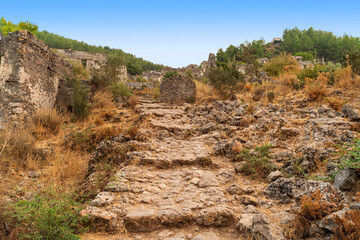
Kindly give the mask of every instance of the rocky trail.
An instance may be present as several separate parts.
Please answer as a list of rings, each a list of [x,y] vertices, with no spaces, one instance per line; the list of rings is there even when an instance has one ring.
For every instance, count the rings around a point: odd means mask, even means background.
[[[131,140],[118,137],[100,145],[94,154],[92,163],[108,157],[120,148],[128,147],[120,169],[105,187],[82,213],[88,215],[91,223],[90,228],[95,234],[86,234],[82,239],[178,239],[206,240],[227,239],[248,239],[257,235],[264,239],[285,239],[281,225],[288,223],[295,215],[291,213],[289,202],[314,188],[332,188],[329,183],[313,181],[288,180],[282,177],[282,172],[272,173],[267,180],[249,177],[238,173],[240,162],[234,162],[231,156],[234,147],[238,142],[249,148],[270,139],[275,146],[272,150],[275,156],[274,160],[279,167],[287,167],[290,173],[294,168],[289,160],[298,152],[303,153],[299,163],[309,167],[315,160],[328,154],[329,149],[319,147],[326,143],[324,139],[352,137],[343,133],[351,128],[350,123],[341,115],[329,109],[317,110],[285,110],[274,104],[251,113],[246,112],[246,106],[237,101],[216,102],[208,106],[195,106],[191,105],[179,106],[143,100],[135,107],[140,117],[139,132],[135,138]],[[290,121],[296,122],[295,127],[287,126]],[[284,193],[284,183],[290,194]],[[277,180],[275,186],[268,183]]]

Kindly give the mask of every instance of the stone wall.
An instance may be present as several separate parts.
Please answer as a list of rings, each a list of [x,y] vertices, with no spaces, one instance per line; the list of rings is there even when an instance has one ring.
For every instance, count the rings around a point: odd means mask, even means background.
[[[53,107],[56,101],[60,81],[66,79],[66,77],[73,77],[73,68],[68,62],[59,57],[46,45],[42,42],[37,40],[34,35],[25,30],[10,33],[5,37],[0,37],[0,54],[1,58],[0,67],[0,117],[3,121],[6,118],[19,121],[21,117],[26,117],[34,111],[42,108]]]
[[[195,100],[196,88],[194,81],[189,78],[181,76],[174,76],[170,78],[168,78],[163,80],[160,86],[160,95],[159,97],[160,101],[165,102],[177,104],[181,104],[185,102],[193,101]]]
[[[71,50],[72,49],[53,49],[53,51],[62,57],[68,60],[84,65],[88,70],[99,69],[103,63],[104,64],[107,60],[107,55],[105,54],[88,52]]]
[[[107,62],[108,58],[107,54],[89,52],[79,51],[68,49],[53,49],[53,51],[66,60],[72,62],[83,65],[83,66],[87,68],[89,72],[89,77],[91,78],[94,70],[98,70],[99,69]],[[128,78],[126,66],[122,66],[118,69],[119,75],[118,73],[118,77],[121,81],[125,81]]]

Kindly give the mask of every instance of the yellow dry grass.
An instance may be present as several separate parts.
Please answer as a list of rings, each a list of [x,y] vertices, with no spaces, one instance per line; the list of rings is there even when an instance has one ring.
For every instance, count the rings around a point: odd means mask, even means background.
[[[92,108],[95,109],[111,109],[115,107],[115,105],[113,101],[113,95],[110,91],[106,90],[99,90],[94,93],[94,95],[92,99]]]
[[[196,99],[197,103],[202,103],[216,100],[220,98],[216,91],[213,87],[209,85],[199,81],[195,81],[196,85]]]

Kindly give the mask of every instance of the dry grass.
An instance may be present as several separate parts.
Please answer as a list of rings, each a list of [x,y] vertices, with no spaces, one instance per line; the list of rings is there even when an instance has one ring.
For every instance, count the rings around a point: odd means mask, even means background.
[[[58,134],[64,121],[64,117],[60,115],[56,109],[46,108],[47,109],[42,109],[35,112],[31,117],[31,123],[35,133],[37,137],[44,136],[49,136],[47,135],[52,134],[54,135]]]
[[[344,106],[345,105],[347,101],[345,100],[340,99],[342,98],[336,97],[328,97],[330,98],[326,98],[325,100],[333,110],[338,111],[340,111],[342,106]]]
[[[100,91],[96,91],[92,99],[92,108],[95,109],[111,109],[115,107],[115,105],[113,101],[113,95],[110,91],[104,90]]]
[[[135,125],[130,126],[127,130],[127,134],[132,138],[134,138],[138,133],[138,127]]]
[[[213,87],[209,85],[199,81],[195,81],[196,85],[196,101],[199,103],[203,103],[213,101],[219,99],[220,99],[216,91]]]
[[[334,240],[351,240],[360,239],[360,210],[348,210],[350,211],[346,211],[344,216],[340,218],[339,216],[335,216],[335,221],[336,225],[334,233]]]
[[[243,90],[246,92],[251,92],[253,88],[253,86],[248,82],[244,84],[246,85],[243,86]]]
[[[330,73],[319,73],[319,76],[315,80],[308,78],[306,78],[305,82],[305,91],[311,100],[320,100],[324,97],[325,97],[328,92],[328,83],[330,79]]]
[[[78,152],[63,149],[59,148],[52,158],[48,159],[48,163],[50,160],[52,164],[42,171],[47,174],[42,174],[40,181],[44,182],[47,185],[52,187],[57,190],[64,192],[71,191],[82,182],[84,177],[87,170],[87,165],[90,155],[85,153],[80,153]]]
[[[296,214],[296,218],[290,224],[289,229],[287,233],[289,239],[303,239],[309,236],[310,227],[312,223],[323,218],[330,213],[340,210],[344,207],[341,203],[341,198],[338,194],[334,192],[330,193],[331,195],[328,200],[325,200],[323,193],[318,190],[310,195],[312,196],[303,196],[301,200],[300,207]]]
[[[263,86],[259,86],[255,88],[253,92],[253,96],[252,97],[254,101],[258,101],[263,97],[265,92],[266,92],[266,90]]]
[[[253,114],[255,111],[255,107],[253,103],[251,103],[245,108],[247,109],[245,109],[248,114]]]
[[[351,66],[347,66],[349,67],[339,69],[335,71],[335,85],[341,88],[348,88],[352,86],[353,84],[352,71]]]
[[[138,104],[138,100],[137,96],[133,95],[131,95],[128,100],[129,101],[127,101],[130,107],[130,108],[134,110],[136,105]]]
[[[20,129],[8,127],[7,129],[1,130],[0,135],[0,161],[1,171],[5,172],[11,169],[25,168],[27,166],[27,162],[28,158],[36,156],[35,139],[24,127]]]

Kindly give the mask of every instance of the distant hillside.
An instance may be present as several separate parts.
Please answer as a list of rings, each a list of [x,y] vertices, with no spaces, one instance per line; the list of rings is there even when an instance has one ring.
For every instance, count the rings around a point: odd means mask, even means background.
[[[84,42],[66,38],[56,34],[50,33],[47,31],[37,32],[36,35],[39,40],[44,41],[48,45],[53,48],[66,49],[69,47],[73,50],[92,52],[102,53],[111,55],[115,55],[121,57],[121,58],[128,69],[128,73],[133,74],[131,75],[141,74],[142,71],[153,70],[160,71],[164,66],[147,61],[141,58],[136,57],[132,54],[126,53],[120,49],[116,49],[105,46],[105,47],[90,45]]]
[[[164,66],[159,64],[155,64],[151,62],[135,56],[131,54],[125,52],[120,49],[116,49],[105,46],[105,47],[90,45],[82,41],[80,42],[76,40],[70,39],[56,34],[50,33],[46,30],[41,32],[35,31],[36,37],[40,40],[46,43],[50,48],[66,49],[70,47],[73,50],[92,52],[108,54],[108,55],[113,56],[119,57],[122,61],[127,67],[129,74],[133,75],[140,74],[144,71],[151,70],[155,70],[160,71]],[[0,33],[2,27],[7,24],[10,29],[8,32],[14,31],[19,29],[19,24],[17,25],[5,20],[4,18],[1,18],[0,25]],[[29,27],[35,26],[37,31],[37,26],[25,21],[25,24],[27,24],[25,27],[26,28],[20,27],[20,29],[27,29],[26,27],[31,26]]]
[[[223,62],[235,61],[242,62],[248,62],[247,60],[252,57],[256,59],[266,57],[271,58],[283,52],[291,53],[294,55],[303,56],[305,60],[311,60],[314,58],[323,58],[327,61],[339,62],[341,63],[345,62],[348,56],[350,61],[358,57],[360,50],[360,38],[347,35],[341,36],[336,36],[331,32],[319,30],[314,30],[312,27],[307,30],[299,30],[298,28],[288,29],[284,30],[281,42],[282,43],[274,48],[271,43],[267,43],[263,40],[255,40],[249,43],[243,43],[238,46],[231,45],[225,50],[219,49],[217,56],[218,61]]]

